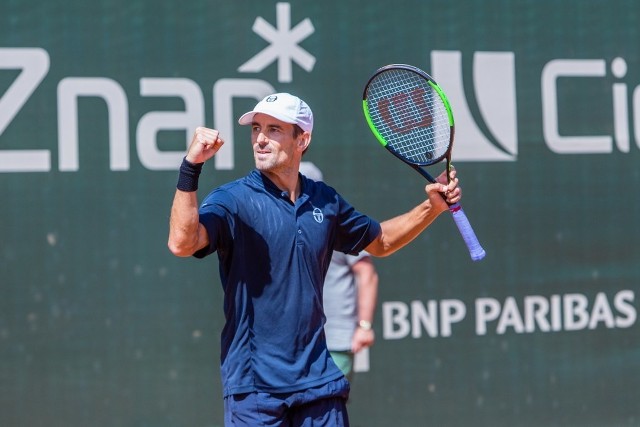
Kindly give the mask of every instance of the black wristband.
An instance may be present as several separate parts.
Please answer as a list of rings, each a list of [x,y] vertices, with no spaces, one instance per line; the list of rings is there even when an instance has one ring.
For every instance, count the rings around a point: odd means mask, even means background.
[[[204,163],[197,163],[195,164],[188,161],[185,156],[182,162],[180,169],[179,177],[177,185],[177,189],[182,191],[189,192],[195,192],[198,188],[198,180]]]

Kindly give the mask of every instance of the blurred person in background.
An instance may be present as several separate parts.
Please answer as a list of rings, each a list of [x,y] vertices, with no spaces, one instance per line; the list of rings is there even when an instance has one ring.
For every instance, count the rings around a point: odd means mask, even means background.
[[[353,382],[354,368],[354,356],[359,352],[373,345],[375,340],[374,332],[372,326],[376,303],[378,287],[378,275],[371,256],[365,250],[357,255],[350,255],[334,250],[325,279],[323,293],[324,310],[326,318],[325,329],[328,349],[334,361],[343,372],[349,381]],[[323,175],[321,171],[313,162],[303,161],[300,165],[300,173],[305,176],[315,181],[323,181]]]

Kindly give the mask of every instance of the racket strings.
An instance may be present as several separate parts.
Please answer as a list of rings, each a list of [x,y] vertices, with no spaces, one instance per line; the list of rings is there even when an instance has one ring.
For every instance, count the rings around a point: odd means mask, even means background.
[[[391,69],[378,74],[368,85],[366,98],[372,123],[391,149],[415,164],[428,165],[439,161],[446,153],[450,144],[450,124],[447,109],[440,96],[428,82],[420,75],[411,71],[402,69]]]

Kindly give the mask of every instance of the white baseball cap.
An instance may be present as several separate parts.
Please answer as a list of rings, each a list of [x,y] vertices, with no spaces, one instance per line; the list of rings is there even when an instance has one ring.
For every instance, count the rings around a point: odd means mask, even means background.
[[[241,125],[248,125],[252,124],[254,115],[258,113],[266,114],[287,123],[296,124],[305,131],[311,133],[313,126],[313,115],[311,110],[305,102],[296,96],[286,93],[277,93],[266,96],[264,99],[257,103],[253,110],[242,115],[238,121]]]

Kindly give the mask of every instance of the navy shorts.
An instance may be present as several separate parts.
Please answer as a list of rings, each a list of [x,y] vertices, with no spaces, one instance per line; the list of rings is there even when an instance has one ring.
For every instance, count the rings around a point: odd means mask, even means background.
[[[261,426],[284,427],[349,427],[349,422],[346,407],[346,403],[349,393],[349,383],[344,377],[324,385],[293,393],[274,393],[254,392],[227,396],[224,400],[225,427],[257,427]]]

